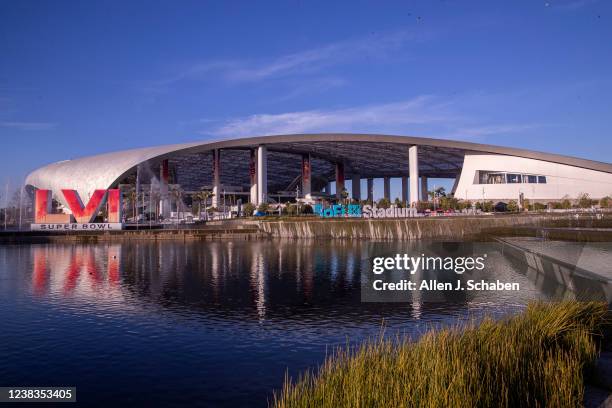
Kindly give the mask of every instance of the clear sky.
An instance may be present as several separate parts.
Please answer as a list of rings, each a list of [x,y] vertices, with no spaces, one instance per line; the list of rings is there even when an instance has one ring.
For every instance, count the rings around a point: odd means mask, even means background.
[[[1,1],[0,9],[0,177],[16,183],[37,166],[69,158],[141,146],[264,134],[337,131],[383,133],[437,137],[534,149],[609,162],[612,149],[612,1],[577,0],[380,2],[376,1],[256,1],[162,1]]]

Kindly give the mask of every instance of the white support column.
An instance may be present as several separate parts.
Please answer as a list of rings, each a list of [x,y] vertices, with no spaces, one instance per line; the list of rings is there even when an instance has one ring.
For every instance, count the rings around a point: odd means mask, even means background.
[[[390,177],[384,177],[384,198],[385,198],[390,201],[391,201],[390,182]]]
[[[351,181],[352,193],[352,198],[355,200],[360,201],[361,199],[361,179],[359,174],[354,173],[353,172]]]
[[[419,200],[419,182],[418,159],[418,149],[416,145],[409,147],[409,166],[410,188],[410,202],[411,206],[416,206],[416,204]]]
[[[373,195],[374,179],[372,178],[368,178],[367,181],[367,200],[372,203],[373,203],[374,199],[373,200]]]
[[[169,218],[171,209],[170,210],[169,190],[168,186],[169,182],[169,164],[167,159],[163,160],[160,166],[160,205],[159,214],[165,219]]]
[[[251,149],[250,152],[249,173],[250,179],[250,203],[256,206],[259,204],[258,201],[257,175],[257,155],[255,149]]]
[[[425,176],[421,176],[421,201],[425,201],[424,202],[428,201],[428,178]]]
[[[259,146],[257,149],[257,175],[258,197],[258,204],[262,204],[267,202],[267,150],[266,146]]]
[[[401,195],[402,193],[402,197],[401,199],[405,206],[408,202],[408,177],[404,176],[401,178],[402,182],[402,190]]]
[[[345,177],[344,172],[344,164],[339,162],[340,163],[336,163],[336,197],[338,200],[342,199],[342,198],[341,194],[344,188]]]
[[[311,159],[310,154],[303,154],[302,157],[302,189],[301,194],[306,200],[310,200],[312,198],[311,193],[312,193],[311,174]]]
[[[220,161],[221,157],[219,148],[212,151],[213,157],[212,165],[213,177],[213,187],[212,206],[219,209],[221,189],[220,182]]]

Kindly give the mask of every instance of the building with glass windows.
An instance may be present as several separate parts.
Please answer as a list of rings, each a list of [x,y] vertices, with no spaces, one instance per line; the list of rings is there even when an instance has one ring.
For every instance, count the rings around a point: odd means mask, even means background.
[[[542,152],[466,142],[416,137],[367,134],[331,134],[297,134],[243,138],[170,145],[128,150],[62,161],[39,168],[28,176],[26,183],[31,189],[51,189],[61,202],[60,189],[76,189],[82,197],[88,197],[97,189],[119,188],[130,186],[148,196],[147,201],[159,200],[162,213],[168,211],[172,201],[199,191],[208,190],[213,192],[213,206],[220,206],[225,196],[239,197],[241,201],[259,204],[297,197],[313,201],[320,197],[341,197],[347,180],[351,181],[348,196],[361,200],[373,198],[373,179],[383,178],[384,196],[392,200],[390,178],[401,178],[401,193],[399,199],[411,204],[428,200],[428,182],[433,178],[455,179],[452,192],[458,199],[477,200],[517,200],[520,196],[535,201],[547,202],[576,197],[585,193],[594,199],[612,195],[612,164]],[[362,179],[366,188],[362,193]]]

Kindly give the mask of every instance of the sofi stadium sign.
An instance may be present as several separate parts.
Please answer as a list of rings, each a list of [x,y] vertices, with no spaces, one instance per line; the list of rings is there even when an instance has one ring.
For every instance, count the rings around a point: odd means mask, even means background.
[[[416,208],[402,208],[392,205],[388,208],[380,208],[375,205],[366,205],[362,206],[358,204],[352,204],[344,205],[338,204],[328,207],[324,207],[320,203],[314,206],[314,213],[323,218],[351,217],[374,218],[406,218],[419,216]]]
[[[87,230],[118,230],[122,228],[121,219],[121,195],[119,189],[95,190],[86,205],[84,205],[77,191],[69,189],[63,189],[62,194],[72,214],[52,214],[52,190],[38,189],[35,193],[35,222],[30,226],[32,230],[70,231]],[[95,219],[105,204],[107,208],[107,223],[94,223]]]

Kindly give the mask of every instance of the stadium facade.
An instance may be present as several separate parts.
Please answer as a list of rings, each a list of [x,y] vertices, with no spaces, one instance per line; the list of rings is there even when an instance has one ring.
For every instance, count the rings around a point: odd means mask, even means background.
[[[351,180],[350,196],[357,200],[373,199],[373,179],[384,178],[384,195],[390,199],[390,178],[402,178],[401,200],[413,205],[419,201],[427,201],[428,178],[455,178],[452,192],[456,198],[475,201],[490,200],[517,200],[521,196],[533,201],[550,202],[566,197],[575,198],[585,193],[594,199],[612,195],[612,164],[542,152],[466,142],[416,137],[364,134],[300,134],[257,137],[169,145],[128,150],[57,162],[35,170],[27,177],[26,185],[32,189],[51,189],[56,199],[63,202],[60,191],[69,188],[78,191],[81,197],[91,196],[95,190],[133,186],[159,200],[165,214],[171,209],[170,196],[207,190],[213,191],[213,206],[220,206],[222,197],[229,195],[257,204],[298,196],[307,200],[340,196],[346,180]],[[367,180],[367,191],[360,191],[363,178]],[[333,181],[336,185],[334,195],[330,187]]]

